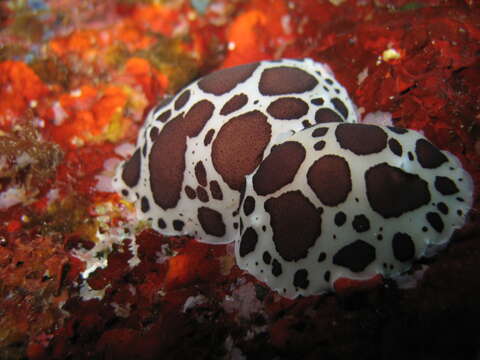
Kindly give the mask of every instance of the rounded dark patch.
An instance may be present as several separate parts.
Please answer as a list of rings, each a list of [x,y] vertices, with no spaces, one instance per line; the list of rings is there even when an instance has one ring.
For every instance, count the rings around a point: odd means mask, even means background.
[[[223,200],[223,194],[219,184],[216,180],[212,180],[214,181],[210,181],[210,191],[212,195],[213,198],[217,200]]]
[[[270,223],[273,230],[273,241],[278,252],[282,258],[288,261],[295,261],[307,256],[309,248],[314,245],[315,241],[321,235],[321,217],[312,202],[299,191],[291,191],[283,194],[276,198],[270,198],[265,203],[265,209],[270,215]]]
[[[145,158],[146,156],[147,148],[147,144],[145,143],[142,148],[142,153]]]
[[[197,180],[200,185],[205,186],[207,185],[207,176],[205,168],[202,161],[200,161],[195,165],[194,172],[195,170],[195,175]]]
[[[177,231],[182,231],[185,224],[182,220],[174,220],[173,223],[173,228]]]
[[[444,163],[448,161],[447,157],[437,148],[432,144],[428,141],[424,139],[419,139],[416,143],[415,150],[417,157],[418,161],[423,168],[433,169],[438,167]]]
[[[333,98],[332,100],[331,98],[331,103],[332,103],[337,111],[346,119],[348,118],[348,110],[344,103],[341,100],[337,98]]]
[[[367,196],[371,207],[378,213],[385,218],[398,217],[405,213],[416,209],[429,203],[431,198],[427,182],[417,175],[408,173],[398,168],[390,166],[386,163],[382,163],[368,169],[365,174]]]
[[[215,236],[220,237],[224,236],[226,231],[224,222],[221,214],[217,211],[207,207],[199,207],[197,215],[198,219],[203,229],[207,234]]]
[[[412,239],[409,234],[403,233],[395,233],[392,240],[392,246],[394,257],[401,262],[411,261],[415,255],[415,245]]]
[[[191,187],[187,185],[184,190],[188,198],[193,200],[194,199],[196,198],[196,194],[195,190]]]
[[[153,127],[150,132],[150,138],[153,143],[156,139],[159,133],[159,129],[157,127]]]
[[[144,213],[148,212],[150,209],[150,205],[148,200],[144,195],[141,199],[141,211]]]
[[[328,282],[330,281],[331,273],[330,271],[326,271],[324,275],[324,279],[327,283]]]
[[[312,90],[318,83],[316,78],[305,71],[294,67],[284,66],[268,68],[262,72],[259,83],[259,90],[262,95],[279,95],[295,93],[301,93]]]
[[[398,156],[402,156],[403,150],[401,145],[397,140],[392,138],[388,141],[388,145],[390,149],[394,154]]]
[[[380,152],[387,146],[387,135],[383,129],[378,126],[363,124],[355,124],[345,123],[337,126],[335,133],[339,145],[344,149],[349,150],[358,155],[366,155]]]
[[[318,258],[318,262],[321,262],[325,261],[326,257],[326,253],[324,252],[320,253],[320,254]]]
[[[276,277],[280,276],[282,273],[283,272],[281,264],[277,259],[274,259],[272,263],[272,274]]]
[[[198,81],[199,88],[205,92],[217,95],[221,95],[230,91],[239,84],[247,80],[259,65],[259,63],[251,63],[220,70],[212,73],[204,77]]]
[[[336,155],[326,155],[315,161],[308,171],[307,174],[307,181],[310,186],[322,203],[328,206],[336,206],[345,201],[352,188],[350,169],[345,159]]]
[[[274,101],[268,106],[267,111],[270,115],[277,119],[284,120],[297,119],[307,114],[309,109],[309,105],[302,100],[298,98],[292,97],[283,97],[285,98],[280,98]]]
[[[155,203],[159,205],[164,210],[175,207],[180,197],[185,167],[186,139],[182,124],[182,117],[180,116],[166,123],[150,150],[149,159],[150,184]]]
[[[207,202],[209,201],[209,197],[207,192],[203,187],[199,186],[196,189],[196,193],[198,197],[199,200],[206,203]]]
[[[242,236],[241,239],[239,250],[239,256],[244,257],[255,250],[257,242],[258,242],[258,235],[256,231],[252,228],[250,227],[245,230],[245,231]]]
[[[243,206],[243,210],[246,216],[248,216],[254,211],[255,207],[255,199],[251,196],[247,196],[244,201]]]
[[[294,286],[300,288],[305,289],[307,288],[309,284],[308,275],[308,271],[305,269],[300,269],[295,272],[294,277],[293,284]]]
[[[314,144],[314,149],[318,151],[322,150],[325,146],[326,145],[325,141],[320,141]]]
[[[442,214],[447,215],[449,213],[449,209],[447,205],[445,203],[441,202],[440,202],[437,204],[437,208]]]
[[[365,215],[361,214],[355,216],[353,221],[352,224],[353,227],[356,232],[361,233],[369,230],[370,228],[370,223],[368,219]]]
[[[156,117],[156,121],[159,121],[163,123],[167,121],[170,118],[171,114],[171,110],[167,110],[163,112],[163,113]]]
[[[343,121],[342,117],[332,110],[327,108],[321,108],[315,112],[315,120],[317,124],[322,123],[343,122]]]
[[[271,262],[272,258],[269,252],[267,251],[264,252],[262,257],[265,264],[269,265]]]
[[[139,149],[137,149],[129,160],[125,164],[123,168],[121,177],[124,182],[127,186],[132,187],[136,186],[139,180],[140,176],[141,155]]]
[[[328,78],[324,80],[328,83],[326,84],[333,85],[333,80],[332,80]]]
[[[459,190],[455,183],[451,179],[447,177],[437,176],[435,179],[434,185],[437,190],[438,191],[443,195],[451,195],[459,192]]]
[[[303,125],[304,129],[311,127],[313,125],[307,120],[303,120],[302,123],[302,127]]]
[[[190,109],[186,114],[184,120],[185,134],[191,138],[197,136],[201,131],[204,127],[207,122],[211,117],[213,113],[215,107],[210,101],[206,100],[201,100],[193,105]]]
[[[123,188],[121,192],[124,197],[127,197],[129,195],[129,191],[125,189],[124,190]]]
[[[357,240],[352,243],[341,248],[333,257],[333,263],[339,266],[347,268],[353,272],[359,272],[363,271],[366,267],[374,261],[376,257],[376,251],[375,247],[366,242],[362,240]]]
[[[185,90],[175,101],[174,106],[175,110],[180,110],[188,101],[190,97],[190,90]]]
[[[159,218],[157,222],[158,226],[160,229],[164,229],[166,228],[166,224],[164,220],[161,218]]]
[[[328,132],[328,128],[324,127],[317,127],[312,133],[312,137],[320,137],[324,136]]]
[[[320,106],[324,104],[324,99],[322,98],[314,98],[316,99],[312,99],[311,102],[312,104]]]
[[[204,145],[207,146],[210,144],[213,138],[215,131],[214,129],[210,129],[206,134],[204,140]]]
[[[248,100],[248,96],[242,93],[234,96],[227,101],[222,108],[220,112],[220,115],[227,115],[237,110],[238,110],[247,104]]]
[[[403,128],[396,127],[390,126],[388,126],[388,129],[397,134],[403,134],[408,133],[408,130]]]
[[[233,118],[223,125],[212,144],[212,161],[215,168],[231,189],[239,191],[244,183],[245,176],[251,173],[258,165],[263,157],[263,153],[271,138],[271,127],[265,115],[259,111],[255,110]]]
[[[341,225],[342,227],[345,223],[347,218],[345,213],[341,211],[337,212],[334,219],[335,224],[340,227]]]
[[[410,161],[413,161],[414,160],[414,156],[413,156],[412,152],[408,152],[408,157]]]
[[[442,232],[444,228],[444,224],[439,214],[435,212],[429,212],[426,214],[426,218],[429,223],[436,231],[440,233]]]
[[[306,155],[305,148],[300,143],[292,141],[288,141],[276,146],[272,151],[261,163],[253,177],[252,181],[255,192],[260,195],[268,195],[280,189],[293,181],[297,172],[304,160]]]

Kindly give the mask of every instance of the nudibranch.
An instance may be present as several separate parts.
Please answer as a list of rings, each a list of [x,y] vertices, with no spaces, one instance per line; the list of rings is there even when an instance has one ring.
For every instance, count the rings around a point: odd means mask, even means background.
[[[331,122],[357,122],[356,110],[345,89],[335,79],[328,67],[309,59],[297,60],[285,59],[277,61],[265,61],[243,65],[218,71],[199,79],[183,89],[175,96],[162,103],[150,112],[139,135],[136,149],[131,158],[119,167],[113,183],[115,188],[129,201],[135,202],[139,219],[151,220],[152,228],[166,235],[189,235],[204,243],[226,243],[238,238],[238,211],[241,191],[245,183],[245,177],[255,170],[274,145],[289,137],[294,133],[315,124]]]
[[[455,156],[436,147],[416,131],[398,128],[355,123],[331,123],[317,125],[296,133],[274,147],[253,173],[247,176],[240,212],[241,239],[235,243],[236,260],[239,267],[247,271],[286,297],[292,298],[317,294],[332,290],[339,279],[366,281],[377,276],[394,277],[409,269],[413,261],[423,256],[431,256],[448,242],[454,230],[464,224],[473,201],[473,181]]]

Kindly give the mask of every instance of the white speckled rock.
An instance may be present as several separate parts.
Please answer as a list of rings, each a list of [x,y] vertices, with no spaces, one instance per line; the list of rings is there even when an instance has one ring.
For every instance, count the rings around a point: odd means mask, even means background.
[[[241,240],[236,242],[236,259],[239,266],[287,297],[292,298],[322,293],[335,288],[338,279],[367,281],[377,276],[394,277],[409,269],[414,259],[432,255],[448,242],[454,230],[462,226],[473,201],[473,182],[456,157],[447,152],[439,150],[416,131],[397,128],[363,124],[332,123],[318,125],[296,133],[281,144],[276,145],[255,171],[246,178],[246,187],[240,211]]]
[[[278,61],[265,61],[217,71],[193,83],[182,90],[174,97],[161,104],[151,111],[138,138],[136,150],[131,158],[118,168],[113,187],[129,200],[135,202],[139,219],[151,219],[153,229],[167,235],[192,235],[202,242],[215,243],[227,243],[238,237],[238,209],[241,190],[244,186],[245,177],[255,169],[274,144],[282,141],[298,131],[317,123],[334,122],[357,122],[355,109],[346,92],[324,65],[308,59],[300,60],[285,59]]]

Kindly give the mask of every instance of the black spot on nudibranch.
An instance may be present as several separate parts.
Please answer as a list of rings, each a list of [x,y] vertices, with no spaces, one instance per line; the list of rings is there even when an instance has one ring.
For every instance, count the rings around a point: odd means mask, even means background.
[[[451,195],[459,192],[458,188],[455,183],[451,179],[447,177],[437,176],[435,179],[434,185],[437,191],[438,191],[443,195]]]
[[[258,235],[256,231],[252,228],[250,227],[246,229],[241,238],[239,250],[240,257],[244,257],[255,250],[258,240]]]
[[[305,289],[307,288],[309,284],[308,275],[308,271],[305,269],[300,269],[295,272],[294,277],[293,285],[300,288]]]
[[[334,106],[337,111],[346,119],[348,118],[348,110],[344,103],[340,99],[336,98],[332,98],[334,99],[331,99],[331,102]]]
[[[442,232],[444,228],[444,224],[442,219],[440,215],[438,213],[434,212],[429,212],[426,214],[426,218],[430,225],[439,233],[441,233]]]
[[[418,160],[421,166],[428,169],[433,169],[438,167],[444,163],[448,161],[447,157],[437,148],[431,143],[424,139],[418,139],[415,146],[415,151],[417,155]]]
[[[335,224],[339,227],[344,225],[346,221],[347,218],[345,213],[341,211],[337,212],[334,219]]]
[[[335,264],[349,269],[353,272],[359,272],[363,271],[366,267],[374,261],[376,257],[376,252],[375,247],[366,242],[362,240],[357,240],[350,244],[345,246],[338,251],[333,257],[333,263]]]
[[[365,176],[367,195],[370,205],[374,210],[385,218],[398,217],[405,213],[416,209],[429,203],[431,198],[427,182],[417,175],[408,173],[398,168],[390,166],[386,163],[382,163],[372,167],[366,171]]]
[[[272,263],[272,274],[276,277],[280,276],[282,273],[283,272],[282,267],[280,263],[277,259],[274,259]]]
[[[147,198],[143,196],[141,199],[141,211],[144,213],[148,212],[150,210],[150,206],[149,202]]]
[[[412,260],[415,255],[415,245],[412,239],[409,234],[403,233],[395,233],[392,240],[392,247],[394,256],[398,261],[404,262]]]
[[[365,215],[361,214],[362,215],[356,215],[353,220],[352,225],[355,231],[359,233],[361,233],[369,230],[370,228],[370,223],[368,219]]]
[[[243,206],[243,210],[246,216],[248,216],[254,211],[255,207],[255,199],[251,196],[247,196],[244,201]]]
[[[397,140],[392,138],[392,139],[389,140],[388,143],[390,149],[394,154],[398,156],[402,156],[403,150],[401,145]]]

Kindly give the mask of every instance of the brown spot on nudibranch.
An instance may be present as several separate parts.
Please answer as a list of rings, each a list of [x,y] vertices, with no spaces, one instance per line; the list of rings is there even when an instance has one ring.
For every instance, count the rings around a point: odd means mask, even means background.
[[[398,217],[405,213],[416,209],[424,205],[428,204],[431,198],[427,182],[417,175],[408,173],[398,168],[390,166],[386,163],[382,163],[372,167],[366,171],[365,176],[367,195],[371,208],[385,218]]]
[[[342,148],[352,151],[355,155],[366,155],[380,152],[387,146],[387,135],[383,129],[377,126],[372,125],[343,123],[336,128],[335,134],[338,142]]]
[[[199,88],[205,92],[217,95],[221,95],[231,91],[234,87],[248,79],[259,65],[259,63],[251,63],[220,70],[212,73],[199,80],[198,83]]]
[[[224,236],[226,231],[226,227],[221,214],[217,211],[207,207],[200,207],[198,210],[198,219],[202,228],[207,234],[215,236],[220,237]]]
[[[296,119],[300,118],[308,113],[309,107],[307,103],[302,100],[298,98],[292,97],[283,97],[285,98],[280,98],[274,101],[268,106],[267,111],[270,115],[277,119],[283,120],[287,120]]]
[[[283,194],[276,198],[270,198],[265,203],[265,209],[270,215],[270,221],[273,232],[273,241],[278,252],[282,258],[288,261],[295,261],[307,256],[309,250],[314,244],[316,240],[321,234],[321,216],[314,205],[299,191],[292,191]]]
[[[227,101],[222,108],[220,112],[220,115],[224,115],[224,116],[229,114],[240,109],[247,104],[248,100],[248,96],[242,93],[234,96]]]
[[[122,171],[122,179],[127,186],[132,187],[136,186],[139,180],[140,176],[141,156],[140,151],[138,148],[134,153],[132,157],[126,162],[124,167]]]
[[[150,183],[155,203],[159,205],[164,210],[175,207],[180,197],[185,167],[186,138],[182,124],[182,120],[181,116],[172,120],[165,125],[152,147],[149,156],[149,161]]]
[[[212,115],[214,110],[214,105],[210,101],[206,100],[201,100],[193,105],[186,114],[184,120],[185,131],[186,135],[190,137],[194,137],[198,135]]]
[[[317,110],[315,114],[315,122],[318,124],[322,123],[343,122],[343,120],[340,115],[339,115],[334,111],[330,109],[326,108],[322,108],[318,110]]]
[[[262,159],[264,151],[270,140],[271,134],[271,125],[269,124],[265,115],[259,111],[255,110],[238,116],[231,119],[225,124],[221,128],[212,144],[212,161],[215,168],[230,188],[239,191],[242,187],[245,180],[245,176],[251,173],[258,165]]]
[[[280,189],[284,186],[292,182],[297,172],[305,158],[306,154],[304,147],[300,143],[292,141],[287,141],[275,147],[272,151],[261,163],[254,175],[252,180],[254,189],[258,195],[268,195]]]
[[[262,95],[279,95],[295,93],[301,93],[312,90],[318,83],[317,79],[313,76],[305,71],[294,67],[286,66],[278,66],[280,67],[267,68],[262,72],[259,84],[259,90]]]
[[[351,175],[349,166],[345,159],[336,155],[326,155],[315,161],[308,171],[307,176],[307,180],[309,185],[322,203],[328,206],[336,206],[345,201],[352,188]]]

